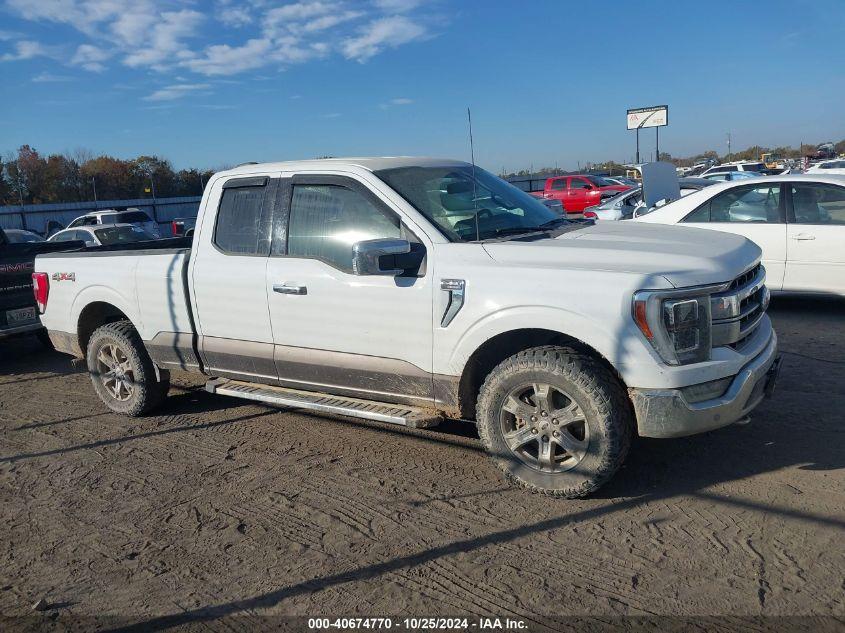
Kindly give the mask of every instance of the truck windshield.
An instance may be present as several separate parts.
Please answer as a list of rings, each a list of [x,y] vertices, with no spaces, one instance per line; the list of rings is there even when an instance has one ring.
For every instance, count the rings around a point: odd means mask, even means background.
[[[404,167],[381,170],[374,172],[410,204],[442,230],[451,241],[471,241],[530,232],[565,223],[565,219],[532,196],[484,170],[470,165],[455,166]]]
[[[587,176],[591,183],[599,187],[613,186],[617,186],[619,184],[614,182],[605,179],[605,178],[597,176]]]

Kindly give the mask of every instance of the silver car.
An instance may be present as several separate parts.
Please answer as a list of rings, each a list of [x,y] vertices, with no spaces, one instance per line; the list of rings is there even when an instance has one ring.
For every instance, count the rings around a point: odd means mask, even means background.
[[[66,229],[55,234],[49,238],[49,242],[83,241],[87,247],[104,246],[154,240],[158,238],[144,229],[131,224],[112,224],[114,225],[91,226],[82,226]]]
[[[636,215],[644,215],[654,210],[645,208],[642,195],[642,187],[623,192],[599,205],[587,208],[584,212],[584,217],[604,221],[613,221],[630,219]],[[702,178],[679,178],[680,195],[682,197],[716,183],[716,181]]]

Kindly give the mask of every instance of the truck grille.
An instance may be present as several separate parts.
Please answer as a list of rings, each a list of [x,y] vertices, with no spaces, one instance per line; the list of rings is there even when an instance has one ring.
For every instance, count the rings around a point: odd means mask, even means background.
[[[769,293],[765,285],[765,268],[759,263],[732,281],[724,292],[711,296],[712,332],[712,347],[727,346],[739,350],[751,337],[758,327],[768,305]]]

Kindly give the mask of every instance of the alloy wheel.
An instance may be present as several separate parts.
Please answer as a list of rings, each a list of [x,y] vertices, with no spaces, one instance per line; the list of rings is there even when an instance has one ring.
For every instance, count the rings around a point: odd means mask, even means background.
[[[589,445],[589,429],[582,409],[569,394],[548,383],[531,383],[514,388],[507,395],[502,405],[500,415],[500,425],[506,445],[518,459],[533,469],[547,473],[565,472],[577,466],[585,456]]]

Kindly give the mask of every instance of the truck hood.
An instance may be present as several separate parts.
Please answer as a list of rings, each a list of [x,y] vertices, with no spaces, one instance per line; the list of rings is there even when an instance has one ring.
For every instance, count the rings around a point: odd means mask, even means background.
[[[730,281],[754,265],[761,256],[761,248],[744,237],[705,229],[629,222],[608,222],[569,231],[555,238],[526,241],[487,242],[483,246],[494,261],[511,266],[544,267],[634,273],[653,277],[659,274],[675,287],[686,287]]]

